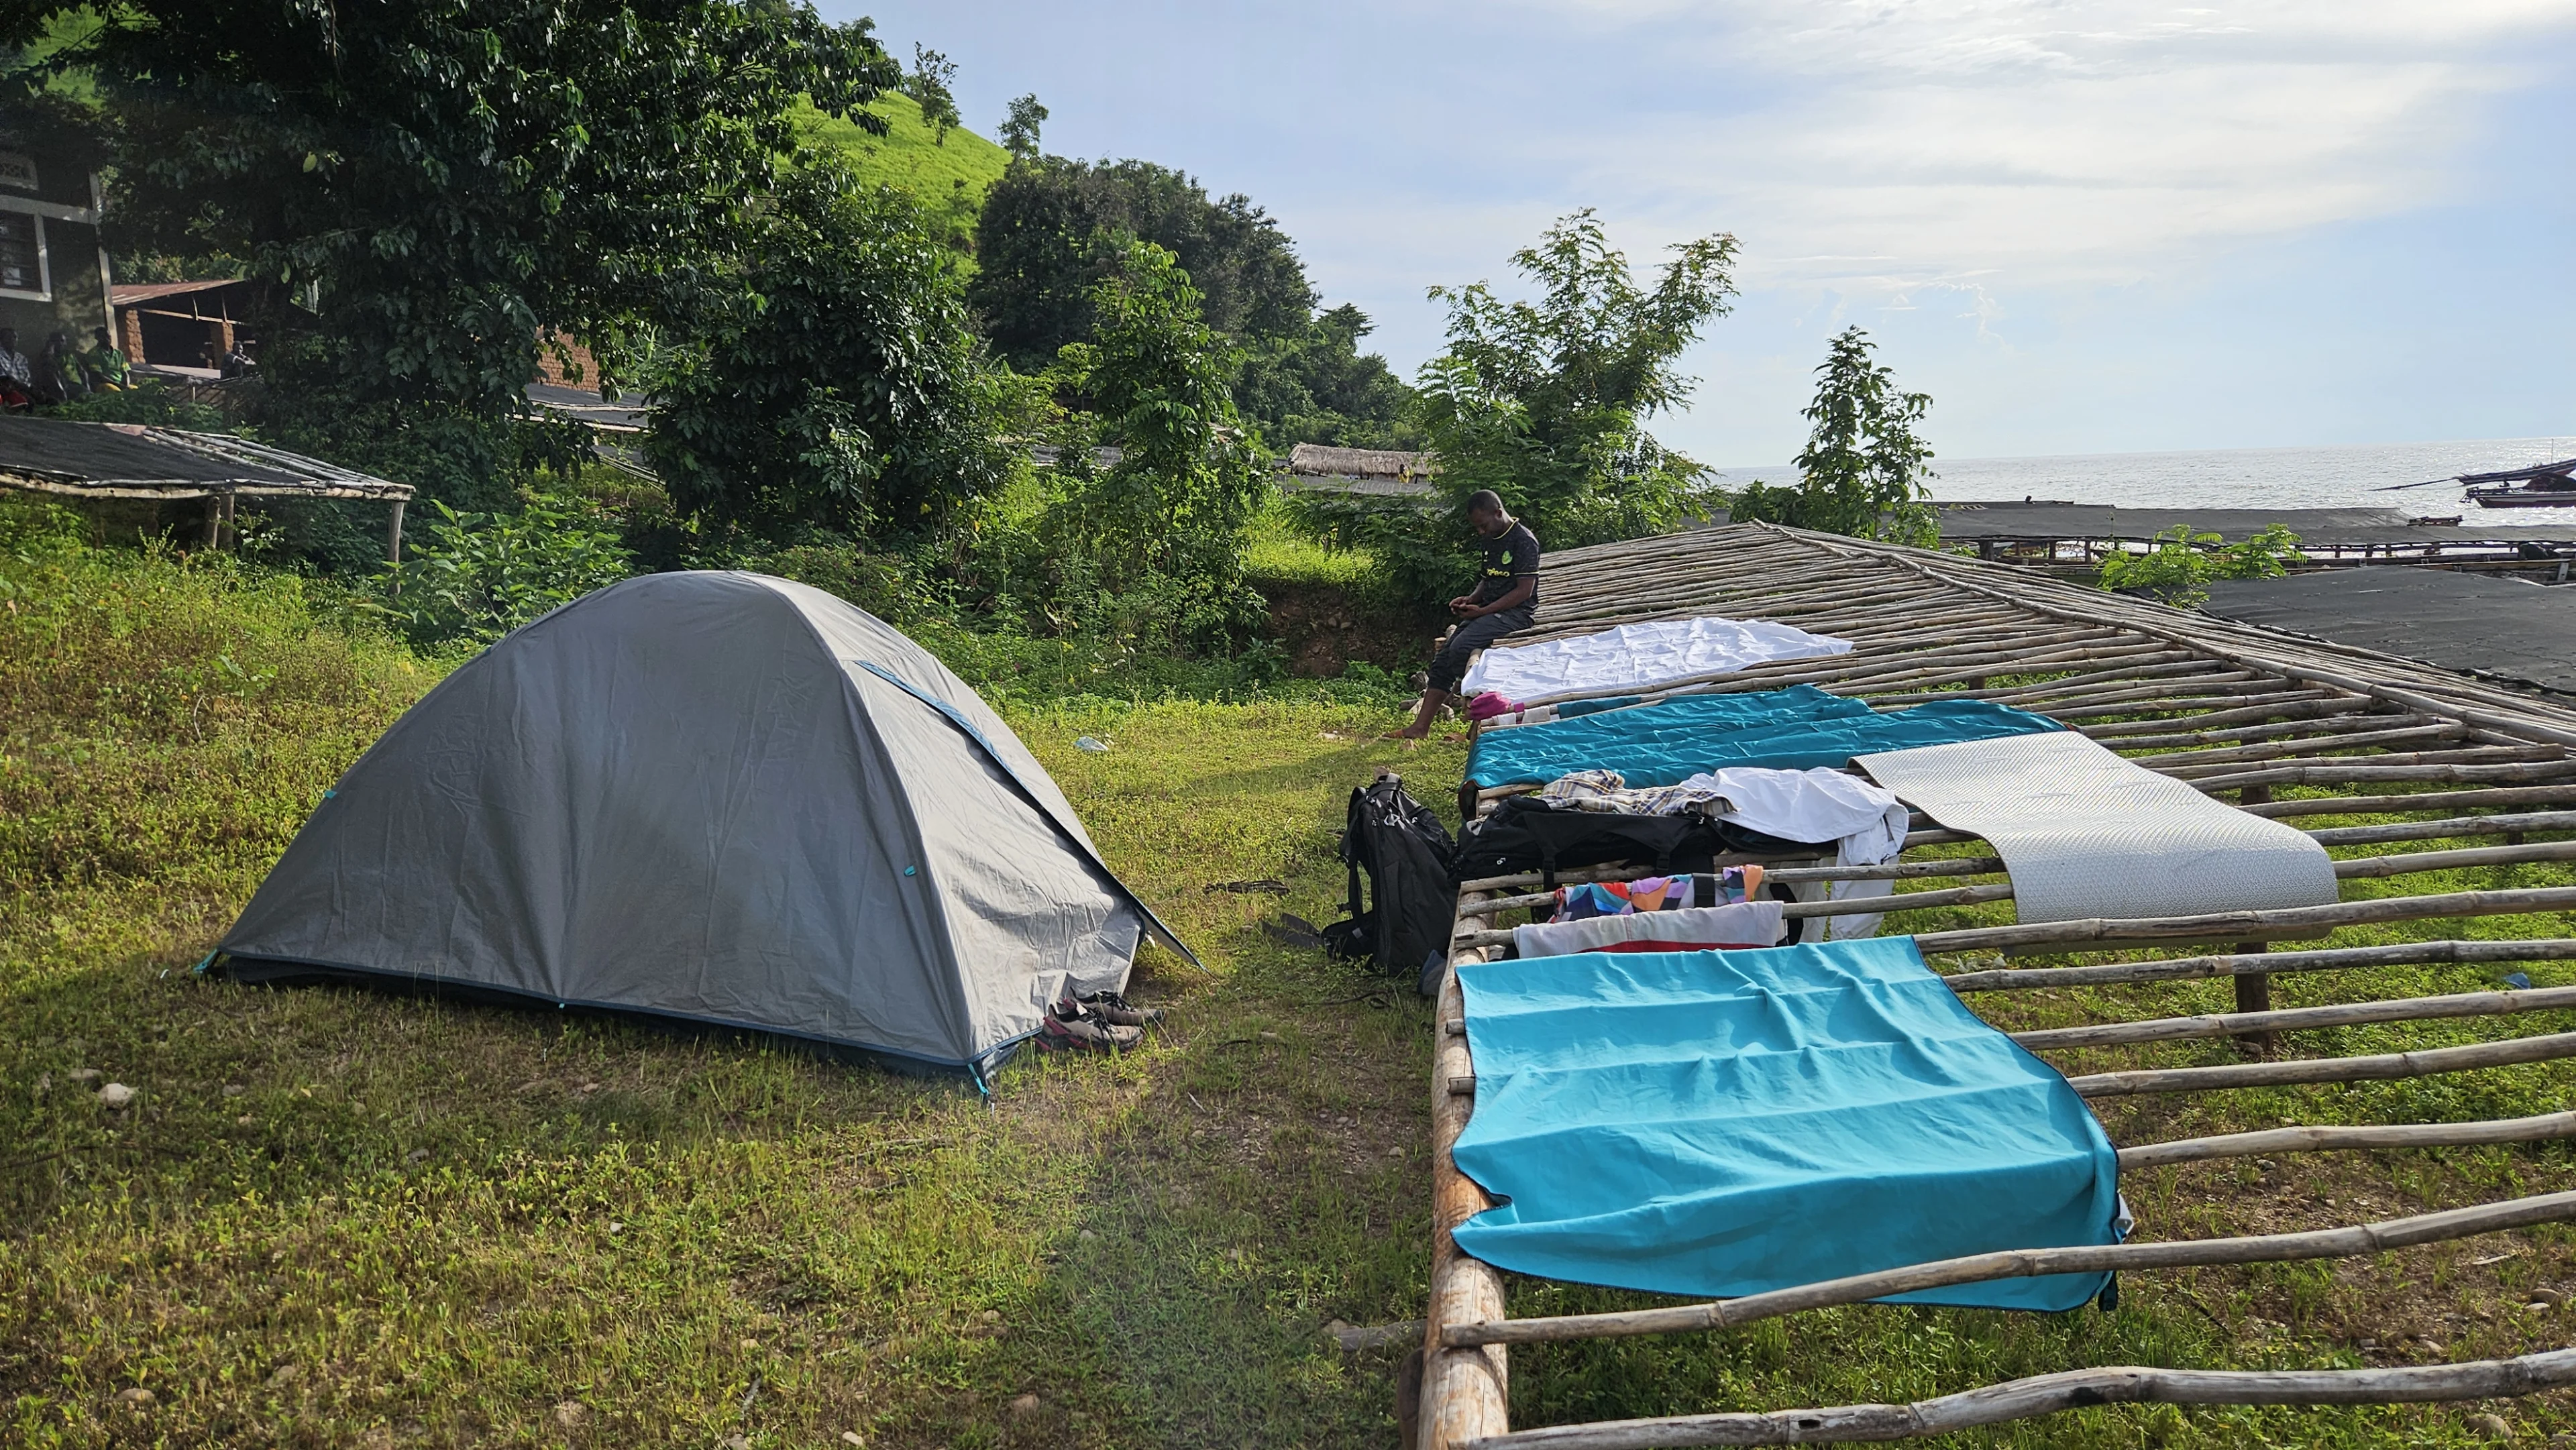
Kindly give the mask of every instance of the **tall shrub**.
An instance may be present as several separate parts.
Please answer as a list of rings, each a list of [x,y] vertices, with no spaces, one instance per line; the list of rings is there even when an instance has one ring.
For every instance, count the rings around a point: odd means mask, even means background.
[[[1801,414],[1813,425],[1809,441],[1794,461],[1801,479],[1793,489],[1753,483],[1735,499],[1731,516],[1738,521],[1768,521],[1862,538],[1894,540],[1928,546],[1937,541],[1938,527],[1923,481],[1930,477],[1931,448],[1913,431],[1932,405],[1929,395],[1897,388],[1891,368],[1874,362],[1866,332],[1854,325],[1831,340],[1813,401]]]
[[[1463,501],[1474,490],[1492,489],[1552,548],[1636,537],[1672,527],[1714,498],[1703,466],[1663,444],[1645,427],[1647,419],[1688,399],[1694,381],[1680,372],[1679,359],[1708,321],[1728,311],[1737,243],[1725,233],[1683,243],[1652,283],[1640,283],[1588,208],[1563,219],[1512,259],[1534,296],[1507,303],[1485,283],[1430,291],[1449,306],[1448,348],[1419,374],[1420,415],[1438,467],[1434,508],[1311,494],[1302,502],[1308,518],[1345,542],[1366,545],[1388,560],[1413,592],[1429,598],[1454,591],[1471,572]]]

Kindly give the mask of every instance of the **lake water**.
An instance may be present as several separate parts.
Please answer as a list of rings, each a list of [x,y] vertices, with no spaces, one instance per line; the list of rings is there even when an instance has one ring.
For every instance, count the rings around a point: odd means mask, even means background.
[[[2386,507],[2415,515],[2480,513],[2480,525],[2551,525],[2563,531],[2576,519],[2576,509],[2478,510],[2454,482],[2399,491],[2373,492],[2382,486],[2520,467],[2576,456],[2576,436],[2566,437],[2283,448],[1935,460],[1930,490],[1936,499],[1970,501],[2041,500],[2155,509]],[[1716,470],[1731,485],[1758,478],[1771,483],[1795,482],[1794,468],[1779,465]]]

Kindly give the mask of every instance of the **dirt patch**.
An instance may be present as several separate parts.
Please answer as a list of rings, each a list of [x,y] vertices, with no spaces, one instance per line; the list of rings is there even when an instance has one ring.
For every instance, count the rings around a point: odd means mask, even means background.
[[[1414,666],[1427,656],[1440,623],[1433,615],[1354,600],[1349,592],[1335,585],[1263,580],[1258,586],[1269,606],[1270,633],[1288,649],[1292,674],[1310,679],[1340,676],[1349,662],[1360,661],[1393,671]]]

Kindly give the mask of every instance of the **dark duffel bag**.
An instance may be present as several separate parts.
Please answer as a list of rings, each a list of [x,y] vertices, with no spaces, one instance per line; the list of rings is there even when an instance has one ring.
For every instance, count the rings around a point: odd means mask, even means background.
[[[1716,857],[1725,854],[1805,855],[1820,849],[1699,815],[1631,815],[1557,808],[1535,795],[1506,798],[1494,811],[1469,826],[1458,841],[1451,865],[1452,882],[1536,871],[1553,890],[1558,871],[1617,862],[1636,863],[1642,876],[1709,871]]]

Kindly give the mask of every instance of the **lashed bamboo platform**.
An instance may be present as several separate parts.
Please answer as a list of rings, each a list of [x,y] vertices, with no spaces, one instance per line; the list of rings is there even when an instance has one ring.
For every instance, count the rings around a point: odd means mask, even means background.
[[[1760,525],[1736,525],[1551,555],[1542,567],[1540,624],[1505,645],[1590,633],[1620,623],[1708,615],[1777,621],[1855,642],[1849,655],[1769,664],[1669,685],[1647,696],[1768,690],[1805,682],[1888,709],[1939,698],[1986,698],[2047,714],[2149,767],[2268,817],[2377,814],[2409,820],[2311,831],[2328,848],[2417,841],[2477,843],[2337,861],[2337,878],[2375,880],[2465,867],[2576,859],[2576,840],[2526,840],[2527,833],[2576,831],[2576,703],[2508,690],[2406,661],[2220,621],[1974,559]],[[1542,899],[1532,873],[1463,883],[1434,1049],[1434,1259],[1416,1443],[1425,1450],[1827,1443],[1905,1438],[2098,1403],[2333,1404],[2490,1398],[2576,1383],[2576,1349],[2480,1363],[2349,1371],[2193,1372],[2127,1367],[2075,1370],[1916,1403],[1687,1416],[1511,1431],[1508,1344],[1707,1329],[1909,1290],[2035,1273],[2332,1258],[2576,1218],[2576,1193],[2545,1194],[2383,1222],[2301,1233],[1978,1255],[1711,1304],[1519,1321],[1507,1318],[1502,1274],[1458,1250],[1450,1230],[1491,1203],[1450,1154],[1474,1109],[1474,1071],[1455,966],[1484,960],[1510,939],[1496,918]],[[2316,941],[2347,925],[2554,915],[2576,909],[2576,886],[2368,897],[2301,909],[1979,927],[1917,935],[1926,958],[1965,953],[2035,956],[2217,944],[2218,954],[1955,971],[1945,979],[1961,994],[2233,978],[2237,1011],[2019,1033],[2034,1051],[2235,1036],[2267,1059],[2219,1066],[2095,1073],[2069,1079],[2088,1098],[2416,1076],[2576,1056],[2576,1033],[2540,1034],[2409,1053],[2271,1060],[2276,1033],[2356,1023],[2489,1019],[2576,1006],[2576,988],[2479,992],[2273,1011],[2270,976],[2428,963],[2506,964],[2576,959],[2576,936],[2269,950],[2271,941]],[[2119,1147],[2123,1169],[2258,1154],[2520,1142],[2576,1136],[2576,1113],[2485,1122],[2278,1129]],[[1994,856],[1923,857],[1922,849],[1975,842],[1919,816],[1896,863],[1838,869],[1813,856],[1766,858],[1777,880],[1906,880],[2002,874]],[[1792,916],[1921,909],[2010,899],[2007,882],[1790,906]],[[1649,868],[1636,864],[1558,873],[1561,880],[1618,880]],[[1462,807],[1482,814],[1521,786],[1462,793]],[[2275,800],[2281,787],[2326,788],[2337,793]],[[1629,692],[1565,692],[1533,705]]]

